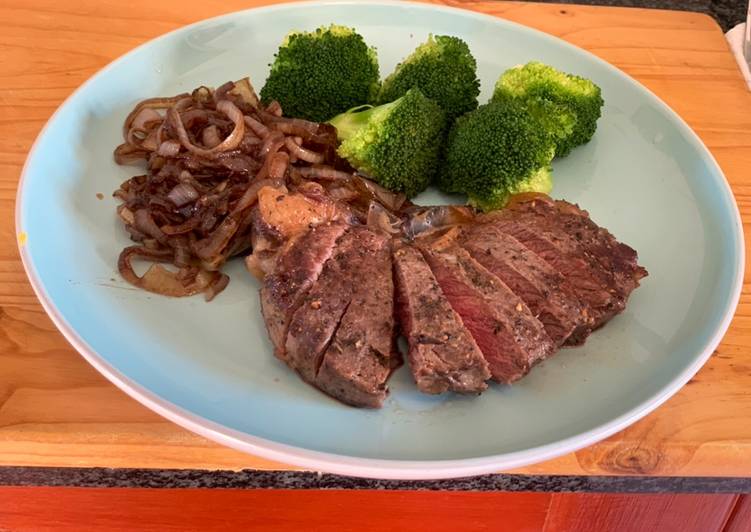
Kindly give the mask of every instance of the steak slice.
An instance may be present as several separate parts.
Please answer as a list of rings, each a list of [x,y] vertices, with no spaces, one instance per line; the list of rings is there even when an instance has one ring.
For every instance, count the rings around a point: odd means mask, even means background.
[[[616,281],[616,287],[622,297],[627,298],[633,290],[639,286],[639,280],[648,275],[647,271],[639,265],[637,252],[627,245],[617,241],[612,234],[592,221],[588,213],[577,206],[565,201],[552,199],[546,196],[533,196],[529,198],[522,198],[509,205],[513,210],[532,214],[538,219],[554,223],[586,250],[603,268],[612,273]]]
[[[251,240],[253,252],[245,258],[246,266],[251,273],[260,279],[274,270],[276,257],[288,243],[305,233],[314,226],[336,222],[350,224],[354,222],[354,216],[345,205],[324,194],[321,186],[313,182],[307,182],[291,192],[284,186],[275,187],[269,186],[262,187],[258,192],[258,203],[253,207]]]
[[[298,308],[292,315],[286,340],[286,359],[288,364],[299,373],[304,380],[315,385],[316,376],[326,351],[345,313],[351,302],[355,284],[353,277],[366,261],[372,260],[375,254],[383,244],[383,238],[370,231],[353,228],[339,238],[330,259],[326,262],[322,271],[316,282],[302,299]]]
[[[426,393],[437,394],[447,391],[466,393],[480,393],[487,388],[486,382],[491,376],[487,363],[474,340],[457,313],[453,310],[420,252],[412,246],[401,245],[394,253],[394,271],[397,289],[397,314],[409,346],[408,356],[412,373],[419,390]]]
[[[327,260],[331,257],[337,240],[344,232],[347,226],[343,224],[335,223],[316,226],[292,242],[290,246],[278,256],[273,273],[266,275],[260,293],[261,309],[274,350],[275,355],[283,361],[286,357],[285,343],[291,318],[309,289],[318,278]]]
[[[576,295],[585,306],[586,317],[591,319],[591,326],[583,331],[578,330],[565,342],[569,345],[579,345],[585,340],[590,331],[599,327],[625,308],[625,300],[620,296],[613,276],[589,257],[585,250],[561,231],[543,227],[530,223],[529,217],[507,210],[487,218],[495,229],[512,236],[542,258],[563,275],[575,289]]]
[[[353,228],[352,232],[358,242],[368,250],[365,260],[348,272],[352,276],[345,281],[354,289],[349,303],[331,343],[325,353],[314,384],[330,395],[350,405],[364,407],[377,408],[381,406],[387,394],[386,382],[394,368],[400,364],[400,357],[395,345],[394,296],[390,239],[363,228]]]
[[[543,325],[546,332],[556,347],[560,347],[578,327],[587,328],[589,321],[585,316],[584,307],[563,275],[544,260],[513,237],[497,230],[492,225],[484,224],[469,228],[462,234],[461,245],[481,264],[496,276],[527,305],[532,313]]]
[[[509,384],[521,378],[528,373],[532,366],[552,354],[554,347],[541,322],[536,319],[524,302],[499,279],[470,256],[466,250],[456,247],[441,252],[425,248],[422,251],[446,297],[455,311],[460,315],[465,326],[471,333],[489,365],[493,380]]]

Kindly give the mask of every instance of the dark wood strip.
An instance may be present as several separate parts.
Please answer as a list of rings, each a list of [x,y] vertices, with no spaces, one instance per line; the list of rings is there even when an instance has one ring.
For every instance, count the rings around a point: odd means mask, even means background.
[[[366,479],[298,471],[272,471],[250,470],[237,471],[181,469],[158,469],[43,467],[0,467],[0,486],[98,487],[109,488],[203,488],[331,490],[394,490],[439,491],[579,492],[646,493],[734,493],[751,492],[751,479],[734,477],[662,477],[640,476],[558,476],[494,474],[458,479],[413,481]]]

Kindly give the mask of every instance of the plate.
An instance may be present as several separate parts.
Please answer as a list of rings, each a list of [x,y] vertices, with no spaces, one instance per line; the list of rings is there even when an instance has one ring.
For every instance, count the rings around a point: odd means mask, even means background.
[[[174,422],[222,444],[263,457],[317,470],[351,475],[400,479],[453,477],[493,472],[544,460],[587,446],[635,422],[675,393],[706,362],[728,326],[739,297],[744,257],[741,222],[731,191],[714,159],[690,128],[658,98],[616,68],[561,40],[507,21],[462,10],[420,4],[358,1],[280,5],[231,14],[189,26],[147,43],[111,64],[83,85],[55,113],[35,143],[24,170],[17,203],[17,223],[24,265],[38,297],[62,333],[93,366],[134,398]],[[554,165],[555,195],[588,208],[594,220],[639,251],[640,261],[651,273],[632,296],[626,311],[588,339],[586,347],[561,351],[512,388],[495,385],[479,398],[419,395],[405,367],[391,378],[392,393],[381,411],[365,411],[344,406],[308,386],[274,358],[259,312],[258,286],[238,260],[229,266],[230,287],[209,305],[202,298],[170,299],[130,288],[117,274],[116,259],[129,239],[116,217],[112,191],[137,168],[116,166],[112,158],[125,116],[136,102],[149,96],[177,94],[203,84],[215,86],[248,75],[260,89],[277,46],[289,29],[311,29],[334,22],[355,27],[378,49],[382,75],[430,34],[452,34],[467,40],[477,60],[482,85],[481,102],[486,100],[500,71],[535,59],[595,80],[601,87],[606,104],[594,140]],[[426,192],[417,201],[426,204],[443,200],[436,192]]]

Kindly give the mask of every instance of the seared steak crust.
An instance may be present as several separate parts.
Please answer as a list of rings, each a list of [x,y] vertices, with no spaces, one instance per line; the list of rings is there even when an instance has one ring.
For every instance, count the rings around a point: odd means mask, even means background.
[[[394,306],[394,293],[390,239],[363,228],[352,228],[352,235],[367,251],[364,255],[365,260],[359,261],[348,273],[351,277],[345,281],[351,284],[352,292],[349,303],[333,338],[325,353],[315,379],[315,385],[330,395],[350,405],[375,408],[380,407],[387,394],[386,382],[392,370],[400,364],[400,357],[395,345]]]
[[[636,251],[627,245],[618,241],[607,229],[600,227],[591,220],[588,213],[574,204],[560,200],[553,200],[546,196],[525,200],[519,200],[510,206],[514,211],[532,213],[539,221],[548,220],[557,226],[577,242],[604,268],[613,274],[618,292],[625,300],[633,290],[639,286],[639,280],[647,275],[646,270],[638,264],[638,257]]]
[[[526,375],[533,365],[549,356],[553,350],[553,345],[542,324],[530,311],[526,304],[499,279],[470,256],[466,250],[456,247],[439,252],[424,248],[422,250],[443,292],[453,308],[461,317],[464,324],[475,340],[488,363],[494,380],[507,384],[515,381]]]
[[[577,335],[569,338],[569,342],[581,343],[591,331],[601,326],[625,307],[625,301],[619,294],[613,275],[592,259],[578,243],[560,230],[553,227],[536,225],[532,216],[518,215],[509,211],[503,211],[502,215],[493,216],[488,223],[498,230],[512,236],[538,255],[568,279],[575,288],[576,294],[580,301],[585,304],[586,317],[591,319],[591,326]]]
[[[362,227],[353,227],[339,238],[331,258],[326,262],[322,271],[316,282],[303,298],[298,308],[292,316],[286,341],[287,362],[308,382],[314,382],[325,353],[347,309],[351,303],[355,290],[355,283],[353,278],[368,262],[372,261],[385,242],[385,238]]]
[[[472,226],[462,234],[461,245],[481,264],[507,285],[509,289],[522,299],[532,312],[542,323],[548,335],[556,346],[561,346],[578,327],[587,327],[590,320],[585,315],[585,307],[577,297],[575,289],[559,271],[512,236],[495,229],[491,224]]]
[[[409,223],[410,211],[403,213],[407,220],[400,234],[398,216],[367,218],[377,229],[365,226],[362,214],[356,221],[321,187],[268,198],[278,202],[287,198],[286,208],[269,222],[258,207],[254,220],[254,252],[247,264],[262,280],[261,309],[277,356],[297,372],[307,382],[349,406],[380,408],[388,394],[387,381],[394,369],[402,363],[395,341],[399,329],[407,339],[409,366],[419,391],[432,394],[447,392],[482,393],[490,379],[507,384],[517,381],[561,346],[582,344],[589,334],[625,308],[626,300],[648,272],[638,264],[635,251],[595,224],[578,206],[539,195],[515,197],[506,209],[483,215],[434,208],[412,209],[420,223]],[[297,215],[314,220],[302,225]]]
[[[448,302],[425,260],[417,249],[408,245],[402,245],[394,252],[394,267],[397,289],[397,314],[409,346],[408,356],[412,373],[418,388],[423,392],[434,394],[450,391],[465,393],[479,393],[487,388],[486,382],[491,376],[487,363],[471,335],[464,326],[461,319]]]
[[[274,346],[276,356],[282,360],[286,358],[285,342],[292,314],[296,311],[308,290],[318,278],[326,262],[333,252],[336,241],[344,232],[347,226],[335,223],[316,226],[299,238],[291,242],[290,246],[278,256],[274,271],[265,277],[260,291],[261,309],[271,341]]]

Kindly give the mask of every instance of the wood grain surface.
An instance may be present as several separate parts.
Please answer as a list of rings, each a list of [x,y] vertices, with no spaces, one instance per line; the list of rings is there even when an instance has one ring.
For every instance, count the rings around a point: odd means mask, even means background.
[[[751,495],[745,494],[738,498],[729,515],[723,532],[751,532]]]
[[[27,153],[36,135],[57,106],[78,86],[108,62],[149,39],[196,20],[264,3],[252,0],[174,0],[125,2],[86,0],[71,3],[48,0],[3,0],[0,4],[0,186],[0,465],[30,465],[197,468],[290,468],[284,465],[225,449],[163,420],[117,390],[75,353],[47,318],[26,280],[16,248],[13,209],[19,175]],[[747,235],[751,216],[751,99],[718,25],[709,17],[692,13],[542,4],[455,1],[446,3],[480,11],[539,28],[593,52],[639,80],[667,102],[694,128],[715,155],[730,181],[743,214]],[[737,315],[717,352],[689,385],[647,418],[603,442],[567,456],[516,471],[540,474],[614,474],[751,476],[751,293],[747,275]]]
[[[347,532],[426,530],[433,532],[474,531],[546,532],[748,532],[749,528],[728,523],[747,496],[691,494],[624,495],[620,494],[478,493],[391,491],[312,491],[204,489],[134,489],[50,488],[0,488],[0,530],[5,531],[128,531],[144,530],[165,531],[196,531],[231,530],[290,532],[303,530]]]

